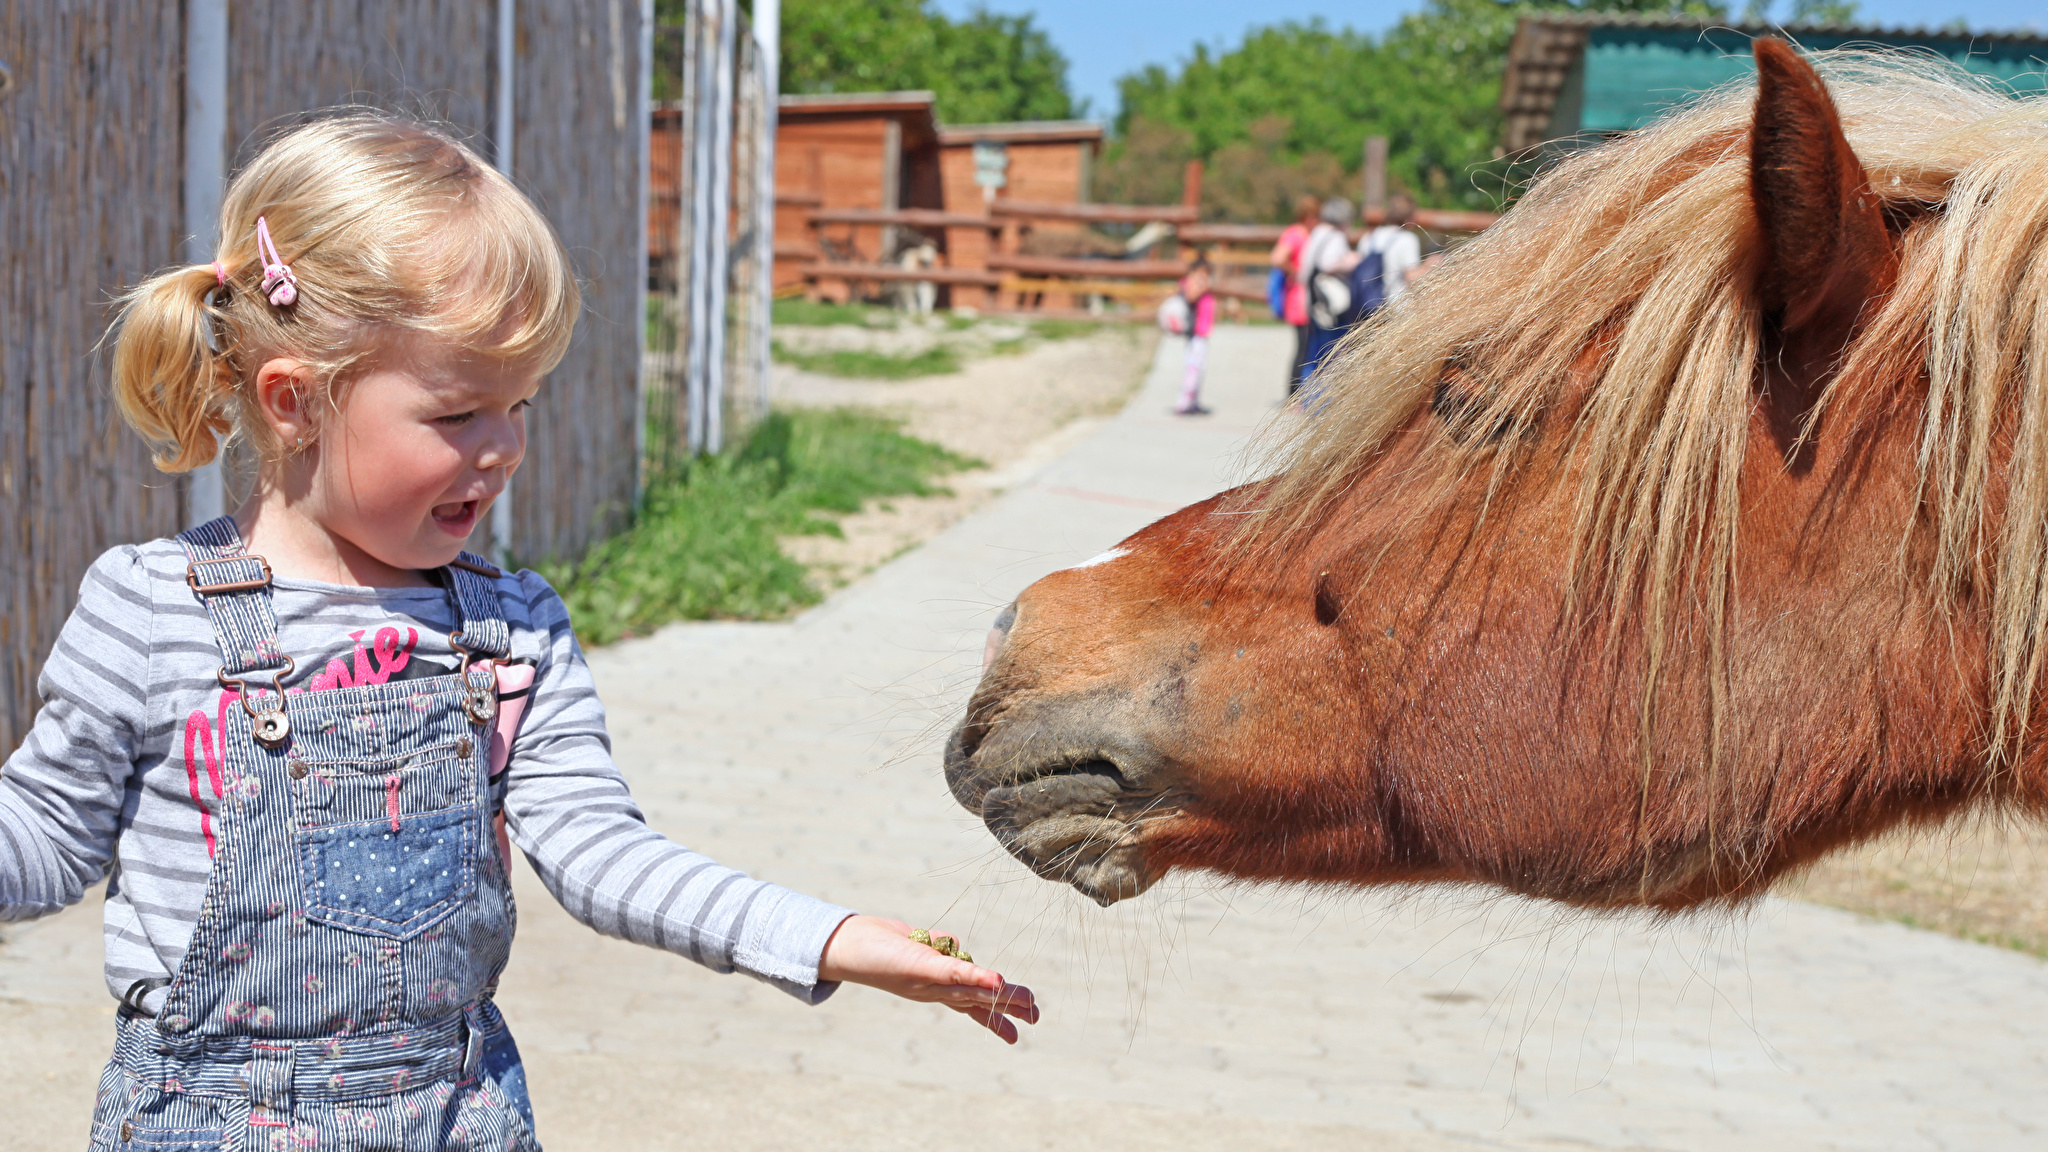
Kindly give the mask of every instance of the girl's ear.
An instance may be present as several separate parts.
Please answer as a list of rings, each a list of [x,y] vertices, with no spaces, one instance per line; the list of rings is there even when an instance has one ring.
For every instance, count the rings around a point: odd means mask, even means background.
[[[288,450],[315,433],[315,421],[310,399],[314,394],[315,375],[310,367],[294,359],[281,357],[267,361],[258,370],[255,381],[255,396],[257,405],[270,429],[281,445]]]

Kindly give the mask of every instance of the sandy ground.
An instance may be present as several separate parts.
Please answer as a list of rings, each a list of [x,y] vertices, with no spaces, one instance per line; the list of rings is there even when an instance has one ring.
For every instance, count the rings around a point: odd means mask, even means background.
[[[845,538],[806,536],[784,539],[785,550],[811,567],[822,589],[839,587],[933,536],[1093,432],[1125,403],[1140,384],[1156,343],[1156,331],[1138,326],[1110,325],[1084,335],[1050,341],[1032,340],[1023,324],[988,319],[960,332],[908,325],[889,330],[844,326],[778,329],[778,341],[808,350],[835,348],[911,354],[944,338],[969,356],[960,373],[898,381],[843,379],[776,364],[771,380],[771,401],[778,406],[860,407],[906,419],[905,431],[987,465],[943,479],[949,494],[877,501],[840,523]]]

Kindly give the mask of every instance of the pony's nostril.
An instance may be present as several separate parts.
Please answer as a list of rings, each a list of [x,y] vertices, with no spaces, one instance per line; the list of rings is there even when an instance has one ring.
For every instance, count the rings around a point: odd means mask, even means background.
[[[1006,607],[996,620],[986,639],[981,667],[985,672],[990,665],[1006,639],[1007,635],[1017,616],[1017,606],[1013,603]]]
[[[1326,627],[1334,624],[1341,613],[1342,605],[1336,590],[1333,586],[1328,572],[1320,574],[1316,585],[1314,599],[1314,613],[1318,624]]]

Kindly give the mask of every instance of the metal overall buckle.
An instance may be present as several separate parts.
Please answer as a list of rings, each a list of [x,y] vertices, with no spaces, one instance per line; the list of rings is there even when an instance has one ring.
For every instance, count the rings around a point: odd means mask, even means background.
[[[245,554],[190,561],[184,578],[194,594],[203,599],[217,595],[246,593],[265,589],[272,583],[273,572],[264,557]],[[291,727],[285,708],[283,681],[295,671],[295,660],[288,655],[280,653],[285,666],[271,673],[271,694],[261,709],[255,704],[243,678],[230,676],[224,664],[216,671],[217,679],[224,689],[232,690],[251,719],[254,739],[263,747],[274,750],[283,747],[290,739]],[[259,566],[261,578],[202,582],[201,565],[228,564],[251,561]]]
[[[214,595],[256,591],[267,587],[272,583],[273,575],[265,557],[250,555],[222,557],[188,563],[185,581],[196,595],[203,597]],[[261,568],[262,579],[200,583],[199,565],[225,563],[240,560],[252,560]]]
[[[463,710],[472,723],[481,727],[489,725],[495,717],[497,706],[494,674],[489,685],[478,685],[469,675],[473,652],[465,643],[460,631],[450,634],[449,643],[460,655],[458,675],[464,686]]]
[[[289,742],[292,727],[285,709],[286,696],[281,684],[295,671],[295,660],[288,655],[283,655],[285,666],[272,673],[270,694],[265,697],[265,706],[260,708],[255,705],[243,679],[229,676],[224,667],[217,671],[217,678],[224,688],[234,690],[242,706],[252,719],[252,733],[257,742],[267,748],[275,750]]]

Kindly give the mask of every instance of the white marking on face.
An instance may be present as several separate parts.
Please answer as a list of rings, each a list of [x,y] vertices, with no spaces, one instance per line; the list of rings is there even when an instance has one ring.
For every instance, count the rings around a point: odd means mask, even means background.
[[[1071,567],[1075,569],[1088,568],[1109,563],[1126,555],[1126,550],[1120,547],[1115,547]]]

